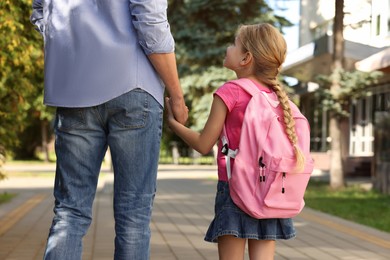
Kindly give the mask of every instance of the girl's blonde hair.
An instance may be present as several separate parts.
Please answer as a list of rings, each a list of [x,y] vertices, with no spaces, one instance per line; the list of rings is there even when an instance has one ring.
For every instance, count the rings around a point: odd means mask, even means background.
[[[251,53],[254,59],[254,75],[269,87],[273,89],[277,95],[284,113],[285,130],[294,150],[296,158],[296,166],[297,170],[302,170],[305,162],[305,158],[301,150],[298,145],[298,138],[295,129],[295,123],[290,105],[288,96],[279,82],[277,78],[282,64],[285,60],[287,49],[287,45],[285,40],[281,33],[276,28],[269,24],[263,23],[265,24],[247,25],[240,26],[237,32],[237,35],[244,49],[243,51]]]

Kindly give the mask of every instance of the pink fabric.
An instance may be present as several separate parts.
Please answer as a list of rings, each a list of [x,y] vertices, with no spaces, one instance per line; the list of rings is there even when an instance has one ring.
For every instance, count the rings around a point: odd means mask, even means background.
[[[247,93],[242,88],[235,84],[230,82],[227,82],[218,89],[217,90],[214,95],[216,95],[222,99],[228,109],[228,113],[225,121],[227,134],[229,141],[230,149],[234,150],[238,147],[242,124],[245,111],[251,96]],[[217,157],[218,173],[218,179],[221,181],[228,181],[226,169],[225,156],[221,152],[222,147],[221,142],[218,142],[218,153]],[[256,82],[254,82],[258,88],[269,93],[272,91]],[[234,160],[232,160],[231,165],[233,168],[234,164]]]

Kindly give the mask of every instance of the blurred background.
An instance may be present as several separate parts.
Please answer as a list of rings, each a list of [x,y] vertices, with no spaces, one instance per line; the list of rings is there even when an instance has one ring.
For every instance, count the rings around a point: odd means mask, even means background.
[[[390,94],[390,0],[217,0],[169,0],[168,17],[176,43],[176,49],[180,78],[185,94],[186,102],[190,110],[189,126],[196,130],[202,129],[209,112],[213,92],[225,81],[234,78],[235,74],[221,67],[226,48],[233,40],[238,25],[264,22],[271,23],[281,30],[288,43],[288,54],[280,78],[292,98],[310,121],[312,154],[316,161],[316,173],[328,176],[331,188],[344,187],[347,179],[364,180],[381,193],[390,194]],[[54,162],[52,121],[56,110],[43,105],[43,66],[44,58],[42,40],[29,21],[32,0],[9,1],[1,0],[0,6],[0,178],[5,176],[4,163],[23,161]],[[201,156],[187,146],[165,126],[161,149],[160,164],[214,164],[215,149],[207,156]],[[105,163],[110,163],[108,154]]]

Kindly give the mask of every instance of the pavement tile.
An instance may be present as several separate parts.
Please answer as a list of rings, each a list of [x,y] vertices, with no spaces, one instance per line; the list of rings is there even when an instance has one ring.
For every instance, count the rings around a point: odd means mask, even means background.
[[[151,242],[151,259],[162,260],[218,259],[217,248],[216,244],[205,242],[203,238],[209,224],[213,217],[214,199],[216,188],[216,168],[212,166],[192,166],[188,167],[166,166],[160,166],[158,187],[151,224],[152,237]],[[275,260],[282,260],[289,259],[294,260],[306,259],[327,260],[375,260],[390,259],[390,234],[309,209],[305,209],[301,215],[295,218],[297,237],[291,240],[277,242]],[[48,231],[53,216],[52,179],[47,176],[43,178],[18,178],[0,182],[0,191],[15,192],[19,194],[12,202],[0,206],[0,223],[7,223],[10,227],[0,235],[0,260],[17,260],[42,259]],[[107,173],[99,181],[99,190],[96,197],[93,210],[94,214],[93,221],[84,241],[83,260],[100,260],[113,259],[114,247],[114,224],[112,208],[112,184],[113,178],[111,174]],[[26,201],[37,196],[43,196],[40,201],[31,206],[13,223],[5,219],[10,216],[10,212],[14,212],[23,206]],[[48,173],[52,168],[44,168]],[[18,171],[25,168],[18,166]],[[38,172],[38,168],[33,169]]]

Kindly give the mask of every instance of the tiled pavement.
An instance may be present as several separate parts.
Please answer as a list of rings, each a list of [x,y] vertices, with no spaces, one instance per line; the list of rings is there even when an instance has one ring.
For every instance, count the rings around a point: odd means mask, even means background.
[[[178,167],[174,166],[161,166],[159,171],[158,192],[155,200],[152,223],[151,259],[162,260],[181,259],[185,260],[210,259],[218,259],[216,245],[202,241],[204,234],[213,216],[213,205],[216,186],[215,167],[199,166]],[[306,208],[295,220],[297,231],[297,238],[287,241],[281,241],[277,243],[276,255],[275,260],[288,259],[297,260],[304,259],[331,260],[335,259],[356,260],[371,260],[390,259],[390,234],[382,232],[315,211]],[[0,192],[6,191],[19,194],[11,203],[0,205],[0,260],[42,259],[43,252],[48,230],[52,217],[53,200],[51,195],[53,180],[52,174],[48,173],[45,177],[23,177],[11,178],[0,182]],[[99,180],[99,189],[94,206],[94,220],[84,241],[84,252],[83,259],[103,260],[112,259],[114,234],[113,230],[114,224],[112,214],[112,177],[111,173],[105,173]],[[46,169],[49,173],[53,169]]]

